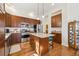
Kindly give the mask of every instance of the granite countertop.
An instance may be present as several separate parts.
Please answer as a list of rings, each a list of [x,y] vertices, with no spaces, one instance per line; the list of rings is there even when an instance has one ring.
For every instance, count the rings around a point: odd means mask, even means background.
[[[16,31],[15,31],[11,31],[13,32],[5,33],[5,39],[6,41],[8,37],[13,33],[21,33]]]
[[[38,37],[43,38],[51,36],[56,36],[54,34],[50,34],[42,33],[28,33],[30,34]],[[5,33],[5,41],[9,36],[13,33]]]
[[[42,38],[49,37],[51,35],[52,36],[56,36],[54,34],[50,35],[52,34],[40,33],[29,33],[32,35]]]

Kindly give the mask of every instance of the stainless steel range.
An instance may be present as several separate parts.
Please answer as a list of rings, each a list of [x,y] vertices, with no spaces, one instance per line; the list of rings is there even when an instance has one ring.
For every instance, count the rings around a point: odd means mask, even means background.
[[[29,25],[27,24],[21,24],[21,31],[20,29],[21,33],[21,42],[25,42],[28,41],[29,37]]]

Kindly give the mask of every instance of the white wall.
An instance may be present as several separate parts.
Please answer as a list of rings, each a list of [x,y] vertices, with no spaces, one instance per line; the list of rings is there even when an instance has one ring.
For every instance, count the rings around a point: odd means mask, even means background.
[[[76,20],[79,20],[79,12],[78,14],[79,10],[79,4],[75,3],[77,4],[73,3],[72,4],[70,3],[71,4],[63,3],[56,3],[48,14],[45,15],[49,17],[45,18],[45,20],[43,20],[43,24],[44,24],[46,20],[46,24],[48,24],[49,28],[49,33],[53,31],[51,30],[56,30],[54,29],[59,30],[61,29],[57,28],[53,29],[55,28],[51,28],[51,19],[52,13],[54,13],[58,11],[59,10],[61,10],[62,16],[62,26],[61,30],[62,32],[62,45],[67,46],[68,46],[68,22]],[[45,28],[42,29],[45,30]],[[45,27],[44,25],[43,27]]]
[[[79,22],[79,3],[70,3],[72,4],[68,4],[67,8],[68,16],[68,20],[69,18],[68,23],[69,21],[78,20]]]
[[[49,33],[52,31],[51,24],[51,19],[52,13],[53,13],[59,10],[62,10],[62,30],[61,28],[62,32],[62,45],[65,45],[65,47],[68,43],[68,34],[67,36],[68,32],[67,34],[68,30],[68,26],[67,28],[68,23],[67,14],[67,4],[55,4],[55,6],[52,6],[54,7],[50,10],[52,11],[47,14],[48,16],[45,20],[45,21],[43,21],[44,24],[46,20],[46,22],[47,22],[49,30],[48,29]],[[64,25],[63,26],[63,24],[64,24]]]

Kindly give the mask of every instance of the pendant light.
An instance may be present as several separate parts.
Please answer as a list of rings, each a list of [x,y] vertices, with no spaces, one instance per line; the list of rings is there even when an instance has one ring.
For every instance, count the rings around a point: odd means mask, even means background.
[[[44,18],[44,2],[42,5],[43,9],[43,13],[42,18]]]
[[[37,3],[37,20],[39,20],[39,3]]]

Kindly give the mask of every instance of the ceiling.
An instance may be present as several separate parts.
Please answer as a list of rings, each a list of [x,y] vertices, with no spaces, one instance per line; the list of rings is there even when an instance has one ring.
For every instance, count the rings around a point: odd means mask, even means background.
[[[17,15],[21,15],[25,17],[33,18],[42,17],[40,16],[44,15],[49,12],[52,8],[52,3],[10,3],[8,4],[7,4],[10,8],[11,9],[15,12],[12,13],[15,13]],[[9,10],[9,12],[10,12],[10,11]]]

